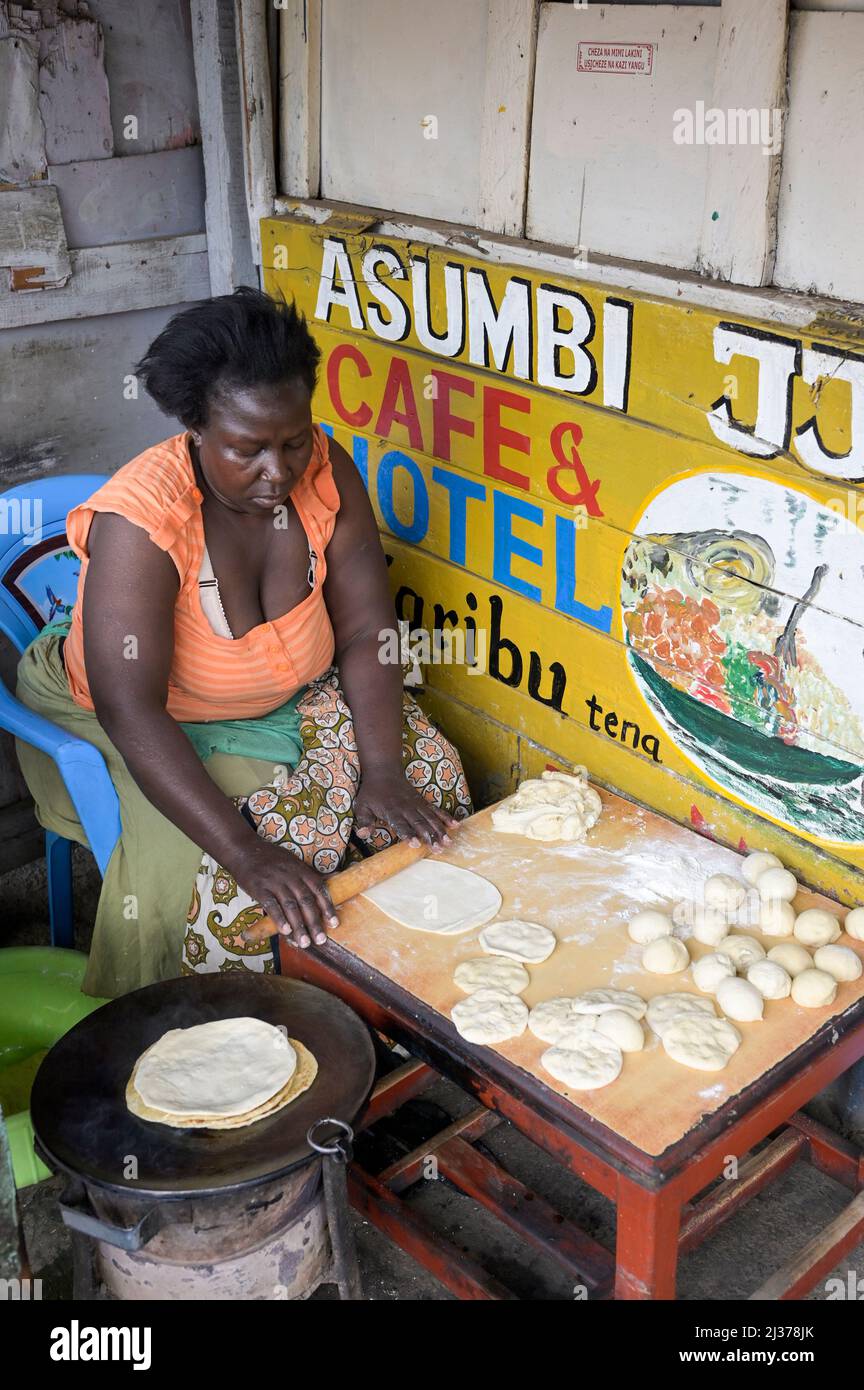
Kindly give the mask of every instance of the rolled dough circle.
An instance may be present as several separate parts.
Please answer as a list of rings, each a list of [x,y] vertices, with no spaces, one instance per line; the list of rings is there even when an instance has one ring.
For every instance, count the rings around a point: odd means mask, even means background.
[[[504,957],[485,956],[461,962],[454,971],[454,983],[467,994],[486,988],[500,989],[513,994],[519,994],[530,984],[530,974],[518,961]]]
[[[700,958],[693,964],[693,979],[699,989],[710,994],[714,994],[722,980],[735,977],[736,973],[735,964],[729,956],[720,952],[714,952]]]
[[[728,874],[721,873],[713,875],[707,880],[704,890],[704,896],[705,906],[714,907],[728,914],[736,912],[742,905],[746,898],[747,889],[741,882]]]
[[[841,936],[840,920],[834,915],[823,909],[807,909],[797,916],[794,926],[794,937],[806,946],[819,947],[832,943]]]
[[[756,885],[761,874],[770,868],[783,868],[781,860],[772,853],[756,851],[747,855],[742,864],[741,871],[746,882],[752,886]]]
[[[827,944],[814,951],[814,964],[817,969],[823,971],[839,982],[853,981],[861,976],[864,969],[860,958],[856,952],[848,947]]]
[[[139,1057],[133,1073],[135,1090],[144,1108],[169,1116],[225,1118],[247,1114],[271,1099],[287,1085],[297,1068],[297,1053],[282,1029],[253,1017],[235,1017],[167,1031]]]
[[[525,1030],[529,1014],[528,1006],[517,996],[502,989],[487,988],[478,990],[457,1003],[451,1010],[451,1018],[459,1034],[468,1041],[485,1045],[501,1042],[520,1036]]]
[[[366,891],[361,895],[373,903],[386,915],[405,928],[444,935],[457,935],[483,925],[495,917],[501,908],[502,898],[494,884],[476,873],[437,859],[425,858]]]
[[[618,1045],[623,1053],[637,1052],[644,1048],[645,1036],[641,1023],[624,1010],[612,1010],[596,1016],[596,1031]]]
[[[648,1003],[646,1016],[649,1027],[660,1037],[671,1022],[686,1014],[704,1014],[711,1017],[716,1017],[713,1001],[702,996],[683,992],[655,995]]]
[[[653,909],[645,909],[635,914],[628,924],[628,934],[631,940],[639,944],[646,945],[660,938],[673,935],[674,925],[669,915]]]
[[[551,955],[557,944],[557,939],[552,931],[541,925],[516,919],[504,921],[496,921],[482,931],[478,939],[482,950],[487,954],[504,956],[519,961],[541,963]]]
[[[787,937],[793,934],[796,915],[792,903],[781,899],[760,899],[757,929],[765,935],[776,937]]]
[[[848,912],[844,921],[844,931],[854,939],[864,940],[864,907],[858,907]]]
[[[718,1005],[727,1016],[737,1021],[757,1021],[763,1017],[764,1005],[763,996],[755,986],[747,980],[735,977],[721,982],[716,995]]]
[[[136,1067],[127,1085],[125,1096],[128,1109],[137,1117],[153,1123],[160,1123],[172,1128],[218,1130],[247,1127],[280,1111],[311,1087],[317,1076],[318,1066],[314,1055],[298,1039],[288,1039],[297,1059],[297,1066],[289,1081],[269,1099],[254,1109],[235,1115],[192,1114],[180,1116],[144,1104],[136,1088]]]
[[[574,1007],[576,1001],[571,997],[561,996],[542,1001],[531,1009],[528,1018],[528,1028],[531,1033],[542,1041],[552,1044],[562,1043],[566,1039],[578,1040],[589,1035],[596,1026],[597,1015],[584,1013]]]
[[[767,899],[777,898],[791,902],[795,897],[798,890],[797,881],[792,873],[784,868],[771,867],[760,874],[757,880],[756,886],[761,897]]]
[[[755,987],[765,999],[780,999],[788,997],[791,992],[791,975],[780,963],[766,958],[755,962],[746,971],[746,980]]]
[[[723,1069],[740,1044],[742,1037],[728,1020],[702,1014],[689,1013],[681,1015],[670,1022],[661,1035],[664,1050],[674,1060],[691,1068],[704,1071],[715,1071]]]
[[[541,1066],[567,1087],[576,1090],[597,1089],[613,1082],[620,1074],[623,1064],[623,1054],[621,1048],[609,1038],[595,1032],[590,1038],[583,1041],[573,1048],[554,1046],[546,1050],[541,1057]]]
[[[769,950],[767,959],[780,965],[793,978],[805,970],[813,967],[813,957],[797,941],[784,942]]]
[[[765,957],[766,953],[763,946],[753,937],[742,934],[726,936],[718,946],[718,950],[731,958],[737,970],[744,971],[757,960]]]
[[[619,1009],[629,1013],[636,1019],[640,1019],[646,1014],[647,1002],[634,992],[604,987],[599,987],[574,996],[572,1002],[576,1012],[587,1014],[599,1014]]]
[[[685,970],[690,962],[689,953],[685,944],[675,937],[661,937],[646,946],[642,954],[642,966],[647,972],[659,974],[673,974]]]
[[[822,1007],[830,1004],[835,1000],[837,989],[837,982],[831,975],[824,971],[814,968],[803,971],[793,979],[791,993],[793,1000],[804,1007]]]

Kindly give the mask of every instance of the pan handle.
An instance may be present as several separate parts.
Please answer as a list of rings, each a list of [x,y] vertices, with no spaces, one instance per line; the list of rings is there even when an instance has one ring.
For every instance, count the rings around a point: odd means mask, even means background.
[[[138,1251],[146,1245],[164,1225],[167,1214],[164,1210],[164,1204],[155,1204],[148,1209],[137,1223],[129,1227],[115,1225],[99,1217],[93,1210],[85,1189],[77,1187],[65,1190],[59,1202],[59,1208],[64,1224],[73,1230],[128,1252]]]

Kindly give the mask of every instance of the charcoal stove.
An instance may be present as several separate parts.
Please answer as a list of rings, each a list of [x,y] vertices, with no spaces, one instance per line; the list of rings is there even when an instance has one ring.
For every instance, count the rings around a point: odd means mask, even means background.
[[[31,1111],[36,1148],[46,1165],[67,1177],[60,1213],[73,1236],[76,1298],[93,1296],[99,1280],[110,1296],[122,1299],[303,1299],[335,1275],[343,1297],[359,1297],[344,1194],[352,1124],[365,1105],[375,1077],[375,1052],[368,1028],[346,1004],[318,987],[283,977],[231,974],[186,977],[145,987],[105,1005],[72,1028],[45,1057],[33,1085]],[[137,1118],[126,1108],[125,1089],[136,1059],[167,1030],[247,1014],[281,1027],[311,1050],[319,1063],[315,1083],[289,1106],[247,1127],[217,1131],[177,1129]]]

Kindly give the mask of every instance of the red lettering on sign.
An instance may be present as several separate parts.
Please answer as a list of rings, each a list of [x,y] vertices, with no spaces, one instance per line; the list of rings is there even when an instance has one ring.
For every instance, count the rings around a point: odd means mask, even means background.
[[[436,391],[432,403],[433,429],[433,444],[432,451],[434,456],[444,461],[451,461],[451,433],[456,432],[469,437],[474,437],[474,424],[469,420],[453,415],[450,410],[450,393],[456,391],[473,398],[475,391],[475,384],[471,379],[441,370],[433,370],[431,374],[436,384]]]
[[[360,378],[366,378],[372,374],[372,370],[366,358],[358,348],[350,344],[342,344],[333,349],[328,358],[327,365],[327,380],[329,393],[336,413],[347,423],[362,429],[371,421],[373,413],[371,407],[365,402],[353,411],[346,406],[342,398],[340,380],[340,367],[346,359],[351,361],[356,365]]]
[[[393,357],[391,361],[375,431],[380,436],[388,439],[393,423],[399,423],[406,427],[411,446],[418,450],[423,451],[423,437],[408,363],[403,359]],[[404,397],[405,411],[396,410],[400,396]]]
[[[500,460],[500,449],[506,447],[530,455],[531,441],[529,436],[512,430],[502,424],[499,411],[506,408],[530,414],[531,405],[529,398],[519,394],[488,386],[483,391],[483,416],[484,434],[483,443],[484,473],[526,491],[530,488],[530,478],[505,467]]]
[[[581,443],[583,436],[582,428],[574,422],[563,422],[554,428],[550,437],[550,445],[553,455],[559,462],[547,472],[547,485],[551,494],[558,500],[568,504],[584,506],[589,515],[599,517],[604,514],[597,501],[600,479],[590,480],[582,463],[576,446]],[[578,492],[567,492],[558,481],[558,474],[569,471],[573,473],[579,488]],[[565,437],[569,434],[569,450]]]

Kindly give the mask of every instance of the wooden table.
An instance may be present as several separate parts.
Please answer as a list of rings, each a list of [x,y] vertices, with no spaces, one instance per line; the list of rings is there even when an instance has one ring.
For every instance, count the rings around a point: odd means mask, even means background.
[[[394,1109],[440,1073],[479,1099],[482,1108],[385,1174],[354,1173],[353,1200],[461,1297],[507,1297],[507,1293],[457,1253],[441,1256],[441,1244],[395,1195],[421,1176],[422,1161],[433,1148],[445,1173],[533,1243],[554,1256],[595,1295],[630,1299],[673,1298],[678,1252],[691,1248],[798,1158],[804,1156],[859,1195],[787,1269],[779,1271],[755,1297],[798,1297],[860,1240],[864,1220],[864,1159],[847,1144],[797,1111],[864,1053],[864,978],[840,986],[833,1006],[809,1011],[788,1000],[767,1002],[763,1022],[738,1025],[743,1045],[722,1073],[700,1073],[673,1062],[654,1038],[640,1054],[627,1054],[619,1080],[602,1090],[570,1094],[538,1065],[545,1046],[529,1034],[495,1047],[477,1047],[458,1037],[448,1012],[462,993],[453,984],[454,965],[480,953],[476,931],[448,939],[399,927],[362,897],[340,909],[340,927],[326,947],[300,951],[282,944],[281,969],[338,993],[377,1030],[404,1045],[417,1061],[380,1084],[366,1123]],[[501,916],[539,921],[554,930],[560,943],[547,962],[530,968],[527,1003],[600,985],[634,989],[644,997],[677,990],[696,992],[690,971],[672,976],[647,975],[626,932],[626,920],[642,906],[671,906],[680,899],[698,900],[702,882],[713,872],[738,872],[740,856],[618,796],[603,791],[604,812],[585,845],[543,845],[494,832],[487,809],[465,825],[444,858],[493,879],[503,896]],[[554,1213],[470,1145],[502,1116],[617,1206],[618,1227],[615,1257]],[[739,1159],[738,1177],[698,1197],[724,1170],[731,1154]],[[795,907],[833,906],[829,900],[802,890]],[[754,1157],[747,1153],[788,1121],[786,1128]],[[689,942],[694,959],[711,949]],[[841,939],[864,956],[864,942]]]

